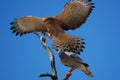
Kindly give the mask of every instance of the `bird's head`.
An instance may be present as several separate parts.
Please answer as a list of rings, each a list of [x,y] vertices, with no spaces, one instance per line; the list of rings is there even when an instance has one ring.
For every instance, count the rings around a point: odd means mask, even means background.
[[[54,21],[55,19],[51,17],[47,16],[47,18],[46,16],[44,20],[43,20],[45,23],[48,22],[50,23]]]

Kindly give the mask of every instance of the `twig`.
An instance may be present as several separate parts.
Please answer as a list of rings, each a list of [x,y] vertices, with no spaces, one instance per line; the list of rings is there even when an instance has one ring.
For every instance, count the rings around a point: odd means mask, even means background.
[[[57,73],[55,65],[55,61],[54,56],[50,48],[47,46],[45,38],[39,34],[35,32],[33,33],[38,36],[40,40],[41,43],[47,52],[49,56],[51,65],[52,73],[53,74],[45,73],[41,74],[40,77],[49,77],[53,80],[58,80]]]

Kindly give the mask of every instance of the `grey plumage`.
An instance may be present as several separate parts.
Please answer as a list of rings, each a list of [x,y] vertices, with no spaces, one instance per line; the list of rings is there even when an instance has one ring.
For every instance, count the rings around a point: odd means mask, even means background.
[[[83,61],[79,56],[79,55],[72,52],[65,52],[60,49],[59,48],[58,54],[62,63],[63,64],[67,66],[72,68],[75,67],[79,68],[81,70],[90,77],[93,77],[92,73],[87,69],[88,65],[89,64],[84,63]]]

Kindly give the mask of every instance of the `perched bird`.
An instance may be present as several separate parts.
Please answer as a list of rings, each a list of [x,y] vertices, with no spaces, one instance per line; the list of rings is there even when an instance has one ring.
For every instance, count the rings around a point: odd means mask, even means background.
[[[72,72],[73,71],[78,68],[79,69],[83,71],[84,73],[90,77],[93,77],[93,75],[87,68],[89,65],[83,62],[83,61],[79,56],[79,55],[72,52],[62,51],[62,49],[59,49],[58,52],[61,62],[66,66],[71,67],[71,69],[67,74],[67,76],[70,76]]]
[[[17,36],[18,35],[22,36],[23,34],[30,33],[34,32],[39,31],[46,35],[51,39],[53,35],[54,36],[53,49],[57,49],[55,50],[62,49],[63,51],[67,51],[72,52],[76,54],[80,52],[78,51],[82,51],[82,49],[80,49],[84,46],[79,45],[82,43],[80,38],[78,38],[74,36],[70,35],[66,33],[65,34],[65,29],[66,31],[69,30],[73,30],[80,27],[87,19],[87,18],[90,14],[94,7],[93,2],[92,4],[91,0],[69,0],[71,1],[64,6],[64,10],[61,13],[54,17],[48,17],[42,18],[31,16],[27,16],[16,19],[15,20],[11,22],[12,28],[11,26],[11,31],[12,29],[14,34],[15,32]]]

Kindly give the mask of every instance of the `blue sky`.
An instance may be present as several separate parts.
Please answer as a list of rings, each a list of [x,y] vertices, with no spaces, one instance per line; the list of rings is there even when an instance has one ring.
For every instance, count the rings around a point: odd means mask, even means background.
[[[49,59],[48,55],[44,49],[41,45],[38,38],[33,34],[28,34],[21,37],[17,37],[9,31],[10,25],[9,23],[13,20],[13,18],[23,17],[21,16],[31,15],[41,17],[50,16],[54,16],[61,12],[65,3],[70,0],[1,0],[0,3],[0,34],[0,80],[51,80],[48,78],[40,78],[38,77],[40,73],[47,72],[51,72],[50,68]],[[120,9],[119,11],[120,6],[119,5],[120,1],[118,0],[94,0],[95,5],[96,7],[90,16],[85,24],[80,28],[73,31],[68,31],[67,33],[80,37],[85,39],[86,44],[86,48],[85,48],[83,53],[80,55],[83,60],[90,65],[89,68],[94,75],[94,78],[90,78],[88,77],[79,70],[75,70],[69,80],[119,80],[120,78],[119,74],[120,70],[120,62],[119,64],[120,58],[120,26]],[[56,61],[56,65],[59,78],[59,80],[61,80],[65,74],[66,73],[67,73],[70,68],[66,67],[61,64],[57,54],[58,53],[53,50],[52,50],[55,56]],[[48,40],[48,37],[47,39],[47,43],[51,48],[52,41]]]

